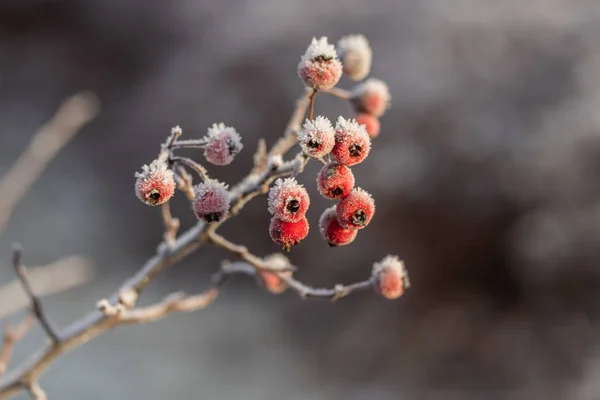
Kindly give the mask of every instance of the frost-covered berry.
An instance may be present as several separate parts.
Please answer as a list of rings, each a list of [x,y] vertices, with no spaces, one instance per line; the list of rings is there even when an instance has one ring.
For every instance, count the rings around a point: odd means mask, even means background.
[[[355,116],[357,123],[361,125],[365,125],[365,128],[370,138],[372,139],[378,136],[380,132],[380,122],[378,118],[366,113],[360,113]]]
[[[370,138],[364,126],[360,125],[353,119],[347,120],[340,116],[335,127],[335,145],[331,153],[335,160],[343,165],[350,166],[360,163],[368,156],[371,147]]]
[[[195,197],[192,203],[192,207],[198,219],[202,219],[209,223],[215,221],[219,221],[228,215],[229,207],[229,195],[227,185],[216,180],[210,179],[197,185],[194,188]]]
[[[329,44],[326,36],[319,39],[313,38],[311,43],[302,57],[298,66],[298,74],[305,85],[316,90],[327,90],[333,88],[338,82],[342,74],[342,64],[339,60],[334,46]]]
[[[346,229],[342,228],[337,220],[336,211],[336,206],[333,206],[326,209],[321,216],[319,222],[319,227],[321,234],[331,247],[346,245],[352,242],[357,237],[358,230],[354,229]]]
[[[289,286],[277,275],[286,276],[292,276],[292,271],[286,270],[277,273],[266,271],[262,271],[257,274],[257,277],[260,283],[265,289],[274,294],[282,294]],[[280,253],[275,253],[264,257],[264,262],[272,268],[274,267],[282,269],[291,265],[287,257]]]
[[[371,195],[367,192],[360,188],[356,188],[351,191],[349,195],[342,199],[338,204],[336,208],[336,213],[338,221],[343,228],[350,229],[361,229],[365,227],[370,223],[375,211],[375,204]]]
[[[168,201],[173,195],[175,190],[176,184],[173,173],[168,167],[165,161],[161,159],[156,159],[149,165],[142,166],[142,172],[136,172],[135,192],[138,198],[143,202],[148,205],[154,206],[162,204]]]
[[[204,155],[208,162],[221,166],[230,164],[236,155],[241,151],[243,147],[240,136],[234,127],[228,127],[221,123],[218,124],[213,124],[208,130],[207,134],[204,139],[205,143],[205,148]]]
[[[356,111],[360,113],[367,113],[379,118],[384,114],[390,103],[391,98],[387,84],[379,79],[371,78],[352,89],[350,99]]]
[[[319,158],[331,152],[335,144],[335,131],[329,120],[322,116],[318,116],[315,120],[311,121],[307,119],[303,127],[303,129],[298,132],[298,137],[299,143],[304,153],[309,156],[315,158]]]
[[[323,166],[317,176],[317,189],[323,196],[329,199],[340,199],[347,196],[354,187],[355,179],[351,169],[346,166],[342,165],[337,162],[332,162]]]
[[[337,50],[339,57],[343,64],[343,72],[351,79],[357,81],[364,79],[369,74],[372,61],[372,51],[368,41],[364,35],[358,34],[344,36],[338,41]]]
[[[285,221],[273,215],[270,225],[269,232],[272,239],[275,243],[282,245],[285,250],[289,251],[291,247],[297,245],[308,235],[309,229],[309,224],[307,218],[303,217],[295,222],[291,222]]]
[[[283,179],[279,178],[271,188],[269,192],[268,203],[268,209],[271,214],[284,221],[293,222],[303,219],[310,204],[310,200],[309,195],[305,188],[301,185],[293,178],[289,178]]]
[[[374,289],[385,298],[390,299],[397,299],[403,294],[406,289],[410,287],[410,282],[403,262],[396,256],[389,255],[378,262],[374,263],[372,272]]]

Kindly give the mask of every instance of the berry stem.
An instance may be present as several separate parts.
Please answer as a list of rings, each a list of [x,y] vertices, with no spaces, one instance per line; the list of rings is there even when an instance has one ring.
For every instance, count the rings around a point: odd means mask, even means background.
[[[179,163],[192,169],[198,173],[200,177],[203,182],[207,181],[209,178],[208,174],[206,170],[203,166],[192,160],[188,158],[184,157],[173,156],[170,158],[170,162],[174,162]]]
[[[309,98],[309,102],[308,119],[312,121],[313,120],[314,112],[315,99],[318,92],[316,89],[313,89],[312,93],[311,93]]]
[[[206,146],[206,142],[202,139],[192,139],[188,140],[178,141],[173,141],[168,147],[168,148],[173,150],[177,149],[188,148],[205,148]]]
[[[343,100],[350,100],[351,93],[347,90],[335,87],[324,91],[324,93],[326,93]]]

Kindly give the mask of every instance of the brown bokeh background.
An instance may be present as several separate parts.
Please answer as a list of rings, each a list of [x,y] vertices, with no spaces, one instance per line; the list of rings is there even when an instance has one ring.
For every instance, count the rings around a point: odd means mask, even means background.
[[[143,206],[133,195],[133,173],[155,156],[158,146],[173,125],[181,124],[187,137],[199,137],[213,121],[233,125],[242,133],[245,150],[229,168],[210,168],[213,175],[234,184],[251,165],[254,146],[261,136],[271,143],[280,135],[302,88],[294,70],[311,37],[325,35],[333,41],[347,33],[364,33],[370,39],[375,57],[372,76],[388,81],[394,105],[382,119],[382,132],[366,162],[354,168],[358,183],[375,196],[378,209],[373,222],[349,248],[329,249],[313,227],[327,202],[318,197],[313,182],[318,166],[312,165],[301,178],[313,195],[311,236],[290,254],[302,280],[321,287],[361,279],[369,273],[372,262],[391,252],[405,259],[414,287],[399,301],[390,302],[364,292],[334,304],[301,300],[293,295],[269,296],[244,277],[233,281],[214,305],[198,313],[174,316],[152,325],[120,328],[63,357],[41,381],[51,398],[74,399],[372,399],[549,399],[594,400],[600,398],[599,326],[600,316],[600,219],[598,173],[600,154],[600,4],[592,0],[422,0],[287,0],[218,1],[166,0],[6,0],[0,4],[0,173],[6,170],[64,98],[83,88],[95,91],[102,102],[102,114],[63,151],[21,203],[0,240],[0,283],[11,279],[10,242],[22,241],[28,264],[41,264],[71,253],[90,255],[97,267],[93,283],[46,300],[48,311],[62,326],[83,315],[150,257],[162,235],[158,210]],[[227,253],[206,247],[153,283],[142,299],[147,303],[175,290],[200,291]],[[257,198],[242,216],[223,226],[222,232],[261,255],[278,250],[267,235],[268,217],[265,198]],[[347,105],[323,96],[317,99],[318,111],[332,119],[351,112]],[[185,227],[195,222],[182,196],[173,201]],[[43,339],[39,331],[20,346],[17,357],[23,357]]]

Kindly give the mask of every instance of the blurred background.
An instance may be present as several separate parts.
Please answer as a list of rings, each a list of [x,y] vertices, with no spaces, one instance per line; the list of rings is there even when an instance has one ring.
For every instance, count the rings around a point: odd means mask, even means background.
[[[213,122],[224,122],[242,133],[245,149],[228,168],[211,167],[210,174],[233,184],[250,168],[256,141],[263,136],[271,145],[283,130],[302,86],[295,72],[298,61],[313,36],[328,36],[333,43],[347,33],[364,33],[370,40],[374,54],[372,76],[387,81],[394,105],[382,119],[382,130],[367,161],[353,169],[359,185],[374,194],[378,208],[374,220],[350,247],[330,249],[315,229],[320,212],[330,203],[318,196],[313,181],[319,166],[311,165],[301,179],[314,197],[309,216],[313,229],[308,239],[290,253],[291,261],[302,268],[297,277],[318,287],[361,280],[369,274],[372,263],[390,252],[404,258],[414,286],[399,301],[388,301],[366,291],[337,302],[303,301],[290,292],[276,297],[257,288],[251,278],[234,278],[210,308],[193,314],[176,315],[150,325],[124,327],[104,335],[59,360],[40,381],[51,399],[334,399],[355,400],[552,399],[597,400],[600,396],[600,184],[600,4],[594,0],[371,0],[205,1],[181,0],[5,0],[0,3],[0,174],[6,171],[62,100],[83,88],[96,92],[101,102],[102,113],[64,149],[22,201],[0,240],[0,284],[11,280],[10,243],[22,241],[28,265],[43,264],[69,254],[87,254],[97,267],[93,282],[45,300],[48,312],[62,327],[88,312],[152,255],[163,231],[158,210],[142,205],[133,193],[134,172],[154,158],[171,126],[181,125],[187,138],[200,137]],[[142,303],[154,302],[174,290],[201,291],[227,253],[206,247],[166,273],[144,292]],[[264,197],[255,199],[241,215],[220,230],[261,256],[279,250],[268,238],[269,215]],[[332,119],[351,113],[350,107],[337,99],[319,96],[316,110]],[[185,229],[195,221],[181,194],[173,202]],[[43,337],[38,329],[17,349],[17,361],[39,345]],[[339,87],[353,86],[343,78]]]

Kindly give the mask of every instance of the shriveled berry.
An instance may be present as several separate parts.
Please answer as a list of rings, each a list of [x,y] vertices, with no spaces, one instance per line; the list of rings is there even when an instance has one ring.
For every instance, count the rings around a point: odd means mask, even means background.
[[[347,120],[340,116],[335,127],[335,145],[331,153],[335,160],[343,165],[350,166],[360,163],[368,156],[371,146],[370,138],[364,126],[359,124],[353,119]]]
[[[371,78],[355,87],[351,92],[350,99],[355,109],[359,113],[365,113],[370,114],[378,118],[381,117],[389,106],[391,98],[387,84],[379,79]]]
[[[172,170],[169,169],[165,161],[161,159],[156,159],[149,165],[142,166],[142,172],[136,172],[135,193],[138,198],[147,205],[154,206],[162,204],[168,201],[173,195],[175,190],[176,184]]]
[[[204,155],[207,161],[215,165],[221,166],[230,164],[236,155],[241,151],[243,147],[240,136],[234,127],[227,127],[222,123],[214,124],[208,130],[208,132],[204,139],[206,141]]]
[[[365,227],[370,223],[375,211],[375,204],[371,195],[367,192],[360,188],[356,188],[351,191],[349,195],[341,200],[336,207],[336,213],[338,221],[343,228],[350,229],[361,229]]]
[[[295,222],[291,222],[285,221],[275,216],[273,216],[271,220],[269,231],[271,237],[274,242],[282,246],[287,251],[289,251],[291,247],[297,245],[308,235],[309,229],[309,224],[307,218],[303,217]]]
[[[363,35],[357,34],[344,36],[338,41],[337,50],[339,57],[343,64],[343,72],[351,79],[357,81],[364,79],[369,74],[372,61],[372,51],[367,39]]]
[[[309,156],[315,158],[319,158],[331,152],[335,144],[335,131],[329,120],[322,116],[318,116],[315,120],[311,121],[307,119],[303,127],[303,129],[298,132],[298,137],[299,143],[304,153]]]
[[[317,176],[317,189],[323,196],[329,199],[340,199],[347,196],[354,187],[355,179],[351,169],[337,162],[332,162],[323,166]]]
[[[352,242],[357,237],[358,230],[354,229],[346,229],[342,228],[337,220],[336,211],[336,206],[331,207],[326,209],[321,216],[319,222],[319,226],[321,234],[331,247],[346,245]]]
[[[198,219],[202,219],[209,223],[215,221],[219,221],[227,216],[230,204],[229,199],[228,186],[216,180],[209,179],[197,185],[194,188],[195,197],[192,204],[192,207]]]
[[[305,188],[301,185],[293,178],[289,178],[283,179],[279,178],[271,188],[269,192],[268,203],[268,209],[270,213],[284,221],[293,222],[303,219],[310,204],[310,198],[308,193]]]
[[[380,123],[379,119],[369,114],[365,113],[360,113],[355,116],[355,119],[359,125],[364,125],[367,132],[370,138],[372,139],[378,136],[380,132]]]
[[[329,44],[326,37],[322,37],[319,39],[313,38],[311,43],[302,57],[298,66],[298,74],[305,85],[316,90],[325,90],[330,89],[336,85],[341,77],[342,73],[342,64],[338,58],[334,46]]]
[[[374,263],[372,272],[373,280],[373,285],[376,292],[388,299],[396,299],[400,297],[406,289],[410,287],[410,282],[403,262],[396,256],[389,255],[378,262]]]

